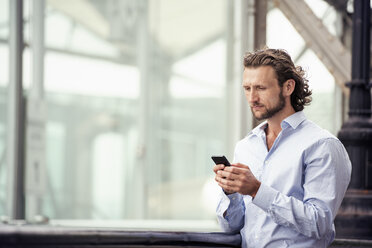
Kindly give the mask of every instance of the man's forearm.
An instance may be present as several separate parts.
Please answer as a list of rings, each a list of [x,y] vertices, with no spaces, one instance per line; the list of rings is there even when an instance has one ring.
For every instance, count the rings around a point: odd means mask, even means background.
[[[332,231],[333,217],[333,213],[327,206],[325,203],[315,199],[309,200],[304,202],[291,196],[287,196],[266,185],[262,184],[260,190],[252,202],[269,214],[273,221],[279,225],[291,228],[308,237],[320,238]]]

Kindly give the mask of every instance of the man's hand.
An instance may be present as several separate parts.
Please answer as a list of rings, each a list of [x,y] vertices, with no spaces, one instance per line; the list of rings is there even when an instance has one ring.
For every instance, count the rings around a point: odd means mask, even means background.
[[[216,175],[215,178],[215,179],[218,183],[221,178],[222,180],[222,176],[220,176],[219,171],[223,171],[224,169],[225,168],[230,166],[226,166],[223,164],[218,164],[213,167],[213,171],[214,171]],[[232,194],[237,192],[231,191],[230,191],[224,188],[219,184],[223,189],[224,191],[227,195]]]
[[[250,195],[254,198],[261,184],[254,176],[248,166],[238,163],[236,164],[232,164],[232,166],[216,165],[213,169],[216,174],[215,179],[218,183],[224,190],[228,194],[237,192],[243,195]]]

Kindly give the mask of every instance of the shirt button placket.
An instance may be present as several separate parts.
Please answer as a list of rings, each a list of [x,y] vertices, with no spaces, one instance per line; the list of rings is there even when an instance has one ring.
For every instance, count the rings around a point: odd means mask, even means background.
[[[262,168],[259,168],[257,172],[257,179],[260,180],[261,180],[262,176]]]

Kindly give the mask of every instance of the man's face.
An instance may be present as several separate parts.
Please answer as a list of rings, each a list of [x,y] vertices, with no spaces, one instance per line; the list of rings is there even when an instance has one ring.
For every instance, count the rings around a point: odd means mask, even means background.
[[[246,97],[251,108],[252,113],[257,120],[269,119],[282,110],[285,106],[285,99],[282,92],[282,88],[279,86],[275,71],[272,67],[268,66],[261,66],[256,68],[250,67],[244,69],[243,78],[243,86]]]

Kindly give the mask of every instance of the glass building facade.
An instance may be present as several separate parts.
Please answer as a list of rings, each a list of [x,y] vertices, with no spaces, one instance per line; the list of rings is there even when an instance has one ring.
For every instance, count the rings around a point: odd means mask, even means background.
[[[24,145],[25,187],[25,219],[30,220],[39,215],[45,216],[52,221],[96,221],[141,220],[177,221],[192,220],[206,224],[206,228],[217,229],[214,210],[219,189],[214,180],[211,155],[225,155],[233,161],[234,144],[251,130],[239,124],[239,99],[243,97],[241,86],[242,58],[240,21],[242,17],[239,8],[241,1],[217,0],[106,0],[54,0],[42,1],[43,15],[37,16],[34,0],[24,0],[23,94],[26,100]],[[313,90],[313,104],[305,109],[307,117],[336,135],[340,125],[336,118],[342,110],[334,99],[337,94],[342,94],[334,78],[278,8],[268,1],[266,40],[269,47],[286,49],[297,62],[309,71],[310,86]],[[0,0],[0,97],[0,215],[9,216],[7,185],[9,181],[7,158],[7,135],[14,128],[7,125],[9,73],[9,26],[10,0]],[[324,24],[336,35],[337,14],[329,5],[320,1],[308,1],[314,12],[323,18]],[[42,57],[36,52],[35,34],[43,41]],[[37,27],[42,25],[42,32],[34,32]],[[34,77],[37,69],[41,78]],[[248,122],[252,122],[252,117],[247,115]]]

